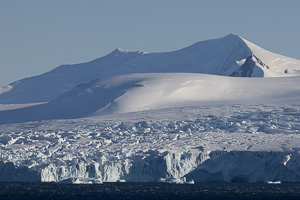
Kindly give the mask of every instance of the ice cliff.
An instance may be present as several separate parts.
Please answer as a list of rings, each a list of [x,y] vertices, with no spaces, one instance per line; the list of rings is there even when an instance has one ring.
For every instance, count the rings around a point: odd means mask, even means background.
[[[143,181],[182,180],[199,182],[203,181],[264,182],[269,181],[296,182],[300,181],[300,123],[299,114],[300,106],[294,105],[247,105],[226,105],[222,106],[169,108],[162,110],[155,110],[98,117],[69,120],[38,121],[19,124],[0,125],[0,181],[36,181],[53,182],[68,181],[81,182],[86,179],[90,182]]]
[[[104,182],[114,182],[122,180],[128,182],[132,181],[137,182],[154,182],[158,181],[162,178],[173,178],[177,179],[185,177],[187,181],[195,180],[195,182],[212,181],[239,182],[265,182],[269,181],[296,182],[300,182],[300,152],[265,152],[233,151],[228,152],[220,151],[215,151],[211,152],[205,152],[195,153],[187,152],[177,153],[165,152],[161,153],[157,152],[147,152],[142,156],[134,156],[130,159],[110,161],[103,157],[97,162],[88,163],[82,162],[72,165],[49,164],[49,165],[36,171],[27,169],[26,167],[20,168],[15,168],[12,163],[0,163],[0,181],[29,181],[58,182],[71,177],[76,177],[94,179],[100,180]]]

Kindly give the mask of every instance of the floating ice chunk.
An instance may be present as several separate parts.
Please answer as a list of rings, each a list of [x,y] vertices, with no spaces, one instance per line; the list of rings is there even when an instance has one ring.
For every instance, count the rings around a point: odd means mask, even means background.
[[[267,184],[281,184],[281,181],[267,181]]]
[[[187,182],[185,177],[180,178],[176,179],[177,178],[168,177],[170,178],[161,178],[158,182],[168,183],[181,184],[194,184],[194,181],[192,180]]]
[[[291,153],[290,155],[286,155],[286,156],[282,164],[283,164],[285,167],[291,158]]]
[[[102,184],[103,182],[102,183],[101,179],[90,178],[78,177],[70,177],[65,179],[64,179],[61,181],[57,183],[62,184]]]

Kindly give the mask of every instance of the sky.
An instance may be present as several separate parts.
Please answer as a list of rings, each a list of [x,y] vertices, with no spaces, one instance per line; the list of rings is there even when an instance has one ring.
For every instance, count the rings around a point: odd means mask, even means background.
[[[270,51],[298,59],[300,59],[300,26],[299,22],[300,16],[300,1],[296,0],[190,0],[183,1],[179,0],[86,0],[0,0],[0,86],[4,86],[14,81],[46,72],[53,69],[62,64],[72,64],[86,62],[103,56],[111,52],[117,47],[130,50],[137,50],[149,52],[159,52],[176,50],[204,40],[222,37],[230,33],[236,34]]]

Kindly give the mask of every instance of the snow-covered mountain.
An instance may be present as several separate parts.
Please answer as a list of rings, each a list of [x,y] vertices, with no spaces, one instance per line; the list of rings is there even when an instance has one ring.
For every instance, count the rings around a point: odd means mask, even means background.
[[[0,105],[0,181],[35,181],[72,183],[85,182],[98,183],[120,181],[159,181],[176,183],[209,181],[260,182],[277,181],[300,182],[300,104],[300,61],[269,52],[235,35],[229,35],[223,38],[201,42],[177,51],[164,53],[153,53],[135,52],[118,49],[106,56],[87,63],[59,67],[42,75],[21,80],[0,89],[0,103],[16,103],[50,101],[46,103],[14,104]]]
[[[98,78],[103,78],[112,77],[118,75],[136,73],[162,73],[173,72],[200,73],[230,76],[263,77],[271,77],[299,75],[300,67],[300,61],[273,53],[263,49],[248,41],[236,35],[231,34],[222,38],[204,41],[196,43],[190,46],[176,51],[160,53],[148,53],[137,51],[130,51],[121,49],[117,49],[105,56],[86,63],[71,65],[63,65],[58,67],[53,70],[38,76],[23,79],[10,84],[0,89],[0,103],[25,103],[48,102],[79,85],[86,83]]]
[[[48,103],[20,109],[0,111],[0,124],[23,122],[40,120],[57,119],[71,119],[105,114],[124,113],[139,111],[161,109],[195,105],[200,106],[210,105],[257,104],[297,104],[300,100],[300,76],[290,77],[256,78],[246,78],[190,73],[148,73],[146,74],[138,74],[122,75],[104,79],[97,79],[86,84],[80,85]]]

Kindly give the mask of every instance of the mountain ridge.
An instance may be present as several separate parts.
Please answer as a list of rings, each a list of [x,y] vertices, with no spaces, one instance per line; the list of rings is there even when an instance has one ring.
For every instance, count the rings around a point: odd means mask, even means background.
[[[181,73],[199,73],[230,76],[230,75],[241,76],[245,73],[247,76],[264,77],[288,76],[300,72],[300,61],[273,53],[263,49],[239,36],[232,34],[218,39],[212,39],[198,42],[189,46],[175,51],[151,53],[139,51],[131,51],[117,48],[107,55],[88,62],[71,65],[62,65],[50,71],[40,75],[23,79],[12,83],[0,89],[0,103],[25,103],[48,102],[79,85],[86,83],[98,78],[106,78],[124,74],[139,73],[172,73],[176,72]],[[243,68],[238,63],[244,59],[248,59],[250,55],[254,63],[253,70],[258,71],[263,71],[255,74],[243,72]],[[255,57],[270,68],[261,68]]]

